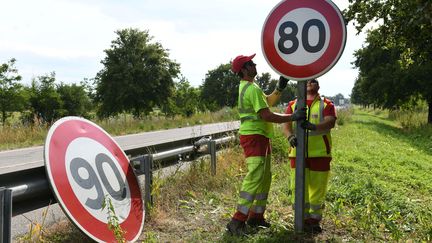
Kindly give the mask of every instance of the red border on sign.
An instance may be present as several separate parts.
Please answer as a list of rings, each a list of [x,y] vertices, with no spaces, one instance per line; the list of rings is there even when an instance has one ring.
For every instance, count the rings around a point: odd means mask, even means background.
[[[262,47],[264,55],[269,64],[279,73],[292,78],[297,78],[301,80],[315,77],[329,70],[336,62],[342,53],[345,45],[346,36],[345,24],[338,11],[332,4],[326,1],[306,0],[287,0],[282,2],[274,8],[267,18],[262,31]],[[312,63],[307,65],[301,66],[290,64],[280,57],[276,49],[274,42],[274,36],[277,25],[282,17],[289,12],[299,8],[311,8],[321,13],[327,21],[330,29],[330,37],[329,44],[327,48],[319,59]]]
[[[80,228],[94,237],[101,241],[116,241],[113,232],[108,229],[107,224],[100,221],[88,212],[83,206],[76,196],[69,182],[66,171],[65,154],[70,143],[77,138],[86,137],[97,141],[110,151],[117,160],[126,176],[131,196],[131,209],[128,216],[120,225],[126,232],[124,236],[127,241],[132,241],[136,239],[141,232],[143,224],[144,216],[143,204],[140,189],[136,178],[125,154],[117,144],[104,130],[84,119],[78,118],[64,121],[56,127],[51,136],[46,139],[49,144],[48,151],[49,165],[51,184],[57,192],[57,198],[60,197],[59,201],[67,210],[70,214],[69,215]],[[44,158],[48,159],[46,153]]]

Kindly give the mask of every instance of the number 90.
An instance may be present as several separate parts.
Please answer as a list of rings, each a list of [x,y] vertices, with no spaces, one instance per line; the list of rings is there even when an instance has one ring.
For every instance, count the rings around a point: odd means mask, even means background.
[[[98,180],[98,176],[92,167],[89,162],[82,158],[78,157],[73,159],[70,164],[70,168],[71,174],[76,183],[81,187],[88,190],[94,187],[97,193],[97,198],[93,199],[89,198],[88,197],[85,204],[89,207],[93,209],[97,210],[101,209],[104,199],[104,193],[102,185],[111,197],[118,201],[122,201],[126,196],[126,192],[125,183],[121,176],[121,175],[114,162],[110,157],[103,153],[99,153],[95,159],[95,163],[97,171],[100,176],[102,183]],[[120,186],[118,191],[113,189],[102,167],[104,163],[107,163],[111,168],[114,173],[117,180]],[[83,178],[77,171],[82,168],[88,172],[88,178]]]

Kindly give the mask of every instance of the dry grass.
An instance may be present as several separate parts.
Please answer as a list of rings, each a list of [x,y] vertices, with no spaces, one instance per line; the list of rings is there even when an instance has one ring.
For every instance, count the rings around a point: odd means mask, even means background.
[[[232,184],[237,182],[236,178],[242,175],[244,164],[243,154],[237,148],[230,148],[218,154],[217,176],[211,176],[208,159],[195,162],[188,171],[182,172],[164,179],[159,191],[155,198],[155,205],[150,216],[146,220],[145,231],[141,238],[145,241],[157,240],[157,242],[189,242],[198,238],[207,241],[216,241],[223,234],[218,234],[214,235],[215,231],[223,233],[224,226],[231,216],[232,210],[230,208],[236,206],[232,195],[236,194]]]
[[[36,126],[0,126],[0,150],[6,150],[24,147],[28,147],[43,144],[47,133],[47,128],[41,124]]]
[[[238,115],[236,109],[225,108],[215,112],[206,112],[198,113],[188,118],[177,116],[168,118],[159,114],[155,115],[150,115],[141,119],[138,119],[129,114],[125,114],[101,120],[97,119],[93,119],[92,121],[99,125],[111,135],[115,136],[138,133],[159,130],[182,127],[228,121],[236,120]],[[32,125],[24,126],[18,121],[7,125],[0,126],[0,151],[39,145],[43,145],[47,133],[50,126],[45,124],[41,124],[37,121]]]

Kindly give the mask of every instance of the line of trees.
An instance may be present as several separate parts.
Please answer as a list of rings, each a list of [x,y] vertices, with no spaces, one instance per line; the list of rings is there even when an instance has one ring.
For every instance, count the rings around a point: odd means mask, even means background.
[[[426,101],[428,105],[428,123],[432,125],[432,85],[431,81],[432,67],[432,0],[392,0],[378,1],[350,0],[350,4],[344,15],[349,21],[354,20],[354,24],[360,33],[368,23],[379,22],[379,27],[367,32],[366,45],[355,53],[354,65],[360,70],[352,92],[351,101],[356,104],[392,109],[399,109],[403,107],[411,107],[420,101]]]
[[[238,99],[239,78],[230,71],[230,62],[222,64],[207,73],[200,87],[193,87],[180,72],[180,65],[169,58],[169,52],[158,42],[153,42],[149,32],[136,29],[124,29],[116,31],[117,36],[111,43],[110,48],[105,50],[106,57],[101,61],[103,68],[92,79],[85,79],[78,84],[66,84],[62,82],[57,82],[54,72],[34,78],[29,86],[21,85],[22,78],[15,66],[16,60],[12,59],[0,66],[0,101],[1,121],[3,125],[12,113],[18,111],[22,113],[21,118],[24,123],[31,123],[37,120],[42,123],[51,123],[61,117],[72,115],[86,117],[95,114],[102,119],[124,113],[129,113],[139,118],[147,115],[157,107],[167,116],[181,115],[190,116],[197,112],[218,110],[224,107],[235,107]],[[257,81],[266,93],[270,93],[275,87],[277,80],[271,78],[270,73],[263,73],[257,77]],[[291,83],[282,95],[282,102],[287,102],[294,97],[295,86]]]

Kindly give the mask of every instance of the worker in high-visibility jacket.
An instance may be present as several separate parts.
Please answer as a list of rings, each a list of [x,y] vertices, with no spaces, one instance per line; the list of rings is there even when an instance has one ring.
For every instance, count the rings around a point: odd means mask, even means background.
[[[252,60],[255,54],[248,56],[239,55],[232,61],[232,71],[240,77],[238,107],[241,123],[239,131],[240,137],[240,143],[244,151],[248,171],[243,181],[239,194],[237,209],[231,220],[227,226],[227,231],[234,235],[243,235],[247,233],[246,226],[246,221],[249,226],[254,227],[270,227],[270,225],[264,218],[264,214],[271,182],[271,171],[270,167],[271,157],[271,149],[270,140],[273,136],[273,127],[272,123],[282,123],[299,120],[304,120],[306,115],[306,109],[301,109],[291,114],[281,114],[270,111],[269,107],[273,106],[279,99],[282,91],[287,85],[288,79],[281,77],[274,92],[267,96],[262,90],[253,80],[257,74],[256,65]]]
[[[322,215],[329,177],[330,169],[332,142],[330,130],[335,127],[336,115],[335,107],[331,101],[319,95],[318,91],[320,87],[317,80],[314,79],[307,82],[307,96],[306,103],[308,108],[307,117],[307,121],[301,123],[301,127],[307,130],[307,135],[306,139],[307,143],[305,154],[305,205],[304,210],[305,216],[304,220],[305,230],[320,233],[322,230],[320,223],[322,219]],[[296,126],[295,122],[283,124],[284,133],[287,137],[290,144],[290,149],[289,156],[291,164],[291,177],[292,201],[294,206],[295,186],[295,164],[297,139],[294,130]],[[285,113],[290,114],[296,109],[296,100],[289,102]]]

